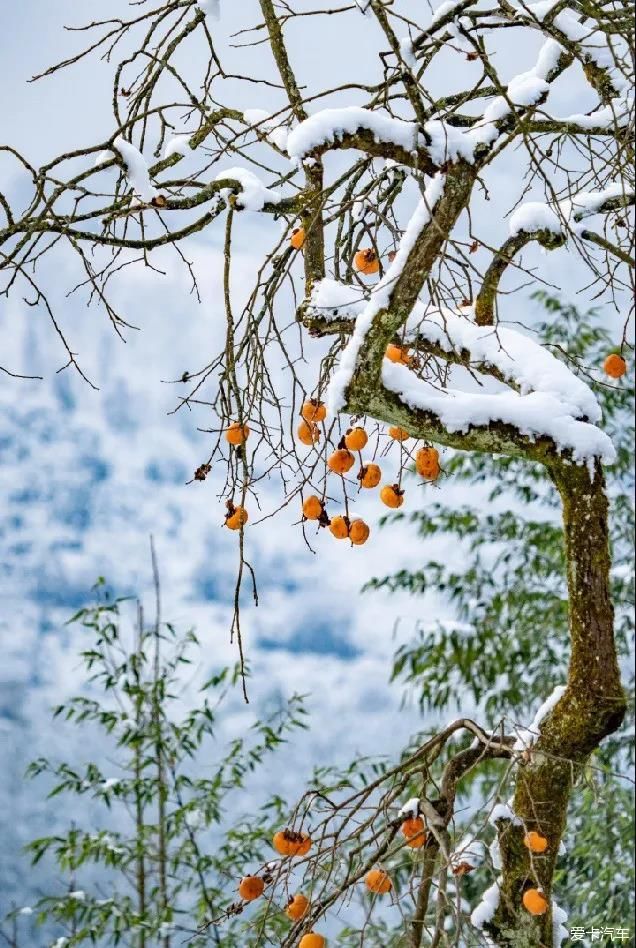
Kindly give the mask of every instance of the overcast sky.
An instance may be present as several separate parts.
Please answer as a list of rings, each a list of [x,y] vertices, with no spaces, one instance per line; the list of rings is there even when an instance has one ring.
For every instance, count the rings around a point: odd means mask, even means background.
[[[35,789],[21,790],[20,774],[28,758],[45,746],[73,753],[73,741],[50,731],[46,709],[76,686],[78,637],[62,623],[85,600],[96,577],[103,574],[119,592],[147,595],[150,581],[148,536],[154,534],[163,578],[166,617],[182,628],[197,626],[211,668],[237,657],[227,638],[236,554],[235,539],[222,530],[218,499],[209,485],[184,485],[206,454],[206,443],[187,412],[171,415],[176,389],[164,383],[201,363],[201,352],[216,352],[223,325],[215,316],[220,287],[220,228],[211,228],[188,243],[203,290],[201,305],[190,295],[187,275],[159,254],[168,275],[129,270],[117,284],[116,299],[139,330],[118,341],[105,316],[79,296],[65,297],[76,275],[69,260],[57,255],[45,271],[47,284],[77,350],[101,389],[96,393],[70,372],[54,374],[64,359],[44,313],[27,306],[19,295],[0,299],[1,364],[46,376],[43,382],[17,382],[0,375],[0,488],[2,492],[0,544],[0,639],[3,652],[5,758],[0,749],[0,770],[10,768],[11,821],[3,850],[5,885],[17,897],[25,875],[18,865],[17,845],[51,822],[52,812],[36,804]],[[302,747],[293,750],[296,767],[278,770],[286,791],[296,790],[313,760],[345,763],[354,751],[398,753],[409,732],[423,723],[414,710],[399,711],[400,689],[388,684],[391,655],[421,621],[429,622],[453,616],[440,598],[414,599],[377,593],[358,596],[365,578],[419,565],[426,554],[405,525],[379,534],[375,501],[365,497],[359,508],[373,525],[372,542],[362,549],[322,541],[315,556],[303,544],[292,509],[248,531],[249,546],[260,584],[260,609],[246,608],[244,623],[256,707],[295,690],[311,693],[312,730]],[[29,84],[31,75],[78,48],[80,38],[61,27],[128,8],[124,0],[27,0],[0,4],[1,136],[37,164],[57,153],[108,139],[114,130],[109,97],[114,65],[91,59],[51,79]],[[302,82],[376,77],[376,30],[366,17],[353,13],[313,23],[310,36],[294,25],[291,48]],[[234,267],[237,286],[250,287],[261,248],[271,243],[270,223],[255,216],[242,222]],[[256,3],[222,0],[223,15],[216,34],[221,50],[233,32],[257,21]],[[541,259],[547,281],[572,293],[576,275],[559,253]],[[273,75],[266,46],[243,54],[228,54],[238,69],[252,69],[254,75]],[[531,67],[536,46],[526,49],[502,47],[497,65],[505,72]],[[0,159],[0,189],[24,201],[27,184],[10,161]],[[519,183],[512,166],[497,173],[495,207],[508,209]],[[277,108],[277,94],[232,85],[243,106]],[[227,731],[247,726],[253,717],[236,696]],[[493,212],[484,227],[494,243],[507,235],[504,221]],[[515,305],[514,319],[533,319],[525,293]],[[422,10],[421,0],[406,0],[400,6],[406,13]],[[413,508],[429,499],[412,487]],[[444,496],[461,500],[450,485],[442,488]],[[454,555],[441,543],[435,555]]]

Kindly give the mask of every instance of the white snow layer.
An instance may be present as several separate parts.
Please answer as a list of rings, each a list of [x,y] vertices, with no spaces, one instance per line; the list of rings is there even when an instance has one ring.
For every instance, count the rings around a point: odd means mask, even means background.
[[[500,880],[498,880],[483,893],[482,900],[473,911],[470,917],[471,922],[474,927],[479,929],[483,928],[486,923],[491,921],[499,905],[500,899]]]
[[[577,224],[600,211],[605,202],[613,198],[622,197],[633,202],[634,192],[625,186],[625,182],[618,181],[601,190],[593,192],[579,192],[572,197],[559,202],[558,211],[544,202],[524,202],[512,214],[509,223],[510,233],[513,237],[522,232],[531,233],[540,230],[548,230],[557,234],[563,233],[563,229],[566,223],[571,230],[577,231]]]
[[[554,948],[559,948],[564,941],[570,937],[570,933],[567,927],[568,915],[553,899],[552,904],[553,938]]]
[[[431,25],[433,25],[439,21],[448,14],[452,13],[455,9],[459,9],[466,5],[462,0],[446,0],[436,7],[432,14]]]
[[[262,211],[266,203],[279,203],[281,199],[280,192],[268,189],[255,174],[247,169],[239,167],[232,167],[221,172],[216,176],[215,181],[234,180],[241,184],[241,193],[237,200],[239,204],[243,209],[251,211]]]
[[[510,822],[514,825],[522,825],[522,821],[514,813],[510,805],[505,803],[498,803],[493,808],[488,818],[490,823],[495,826],[500,821],[505,821]]]
[[[529,233],[541,230],[546,230],[558,234],[562,234],[562,225],[557,214],[548,204],[541,202],[527,202],[520,205],[512,214],[509,222],[510,234],[514,237],[522,232]]]
[[[450,431],[465,431],[471,426],[483,426],[494,420],[511,424],[528,437],[551,436],[560,450],[571,450],[577,462],[599,456],[608,461],[614,460],[615,453],[610,438],[593,424],[601,420],[601,409],[592,390],[563,363],[530,337],[508,327],[479,327],[465,316],[449,310],[427,310],[419,303],[407,321],[405,340],[422,338],[450,353],[468,352],[472,364],[494,367],[520,390],[494,393],[469,393],[439,388],[419,379],[407,367],[384,361],[383,380],[387,388],[400,394],[404,402],[413,407],[434,412]],[[374,315],[387,301],[387,292],[402,268],[406,253],[402,248],[390,269],[366,303],[360,288],[325,279],[314,287],[310,303],[310,310],[323,319],[355,318],[354,333],[328,388],[332,411],[340,411],[361,345]]]
[[[598,456],[608,464],[615,460],[615,451],[611,440],[603,431],[591,424],[576,420],[559,398],[550,393],[534,392],[525,395],[512,391],[489,393],[466,393],[461,391],[443,390],[428,382],[417,378],[407,367],[384,360],[381,377],[386,388],[398,395],[404,404],[414,409],[434,414],[449,432],[465,433],[472,427],[485,427],[494,422],[510,425],[530,439],[546,436],[552,439],[560,452],[571,451],[574,460],[580,464]]]
[[[415,123],[394,118],[385,113],[354,106],[338,108],[326,108],[302,122],[290,133],[287,146],[289,157],[300,159],[320,146],[341,140],[347,134],[354,134],[360,129],[370,131],[378,142],[394,143],[410,151],[425,143]]]
[[[126,175],[131,186],[137,195],[144,201],[148,203],[156,196],[158,192],[151,183],[148,166],[142,154],[135,146],[119,136],[112,143],[121,156],[126,166]]]
[[[466,864],[475,869],[481,866],[485,857],[485,848],[483,843],[479,840],[470,836],[465,836],[454,849],[450,856],[450,863],[453,868]]]
[[[445,176],[438,174],[428,182],[424,196],[420,201],[402,237],[398,251],[388,270],[371,294],[367,303],[356,319],[354,331],[340,358],[340,362],[329,383],[327,394],[327,401],[330,411],[334,414],[338,413],[345,404],[345,394],[355,368],[359,353],[375,316],[389,305],[392,287],[398,278],[415,243],[425,227],[430,222],[432,211],[443,192]]]
[[[415,817],[418,815],[420,802],[419,798],[411,798],[401,807],[398,813],[398,817],[404,817],[405,819],[409,817]]]
[[[347,134],[354,134],[359,130],[370,131],[376,141],[398,145],[410,152],[419,148],[426,148],[433,162],[440,167],[446,161],[461,158],[469,162],[473,162],[476,146],[493,143],[499,135],[496,123],[510,113],[510,106],[528,107],[536,105],[549,91],[548,76],[556,65],[563,51],[556,41],[548,38],[539,52],[537,62],[531,70],[513,77],[507,85],[506,96],[496,96],[486,108],[481,119],[471,128],[466,131],[436,119],[426,122],[422,134],[416,124],[393,117],[382,111],[373,111],[357,106],[324,109],[302,122],[290,133],[287,143],[288,154],[293,159],[299,160],[317,148],[340,141]],[[443,4],[442,17],[453,5]]]
[[[167,142],[164,148],[164,158],[168,158],[175,154],[179,154],[183,155],[187,154],[189,146],[189,142],[191,135],[186,133],[179,133],[170,138]]]
[[[532,723],[529,728],[522,728],[518,729],[518,737],[512,749],[520,751],[533,746],[540,734],[540,726],[543,721],[553,709],[566,691],[566,686],[557,686],[546,700],[542,704],[538,710]]]

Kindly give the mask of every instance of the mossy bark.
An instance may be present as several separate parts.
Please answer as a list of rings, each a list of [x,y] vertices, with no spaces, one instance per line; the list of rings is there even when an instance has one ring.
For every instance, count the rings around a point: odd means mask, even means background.
[[[522,821],[520,826],[504,820],[498,824],[503,867],[500,905],[487,931],[496,944],[520,948],[540,946],[552,947],[554,940],[551,908],[544,916],[531,917],[522,906],[523,891],[529,887],[541,887],[551,904],[552,882],[559,846],[564,832],[571,791],[585,764],[603,739],[619,727],[626,709],[614,639],[614,616],[610,593],[610,558],[608,532],[608,504],[601,465],[597,463],[592,474],[585,467],[558,460],[551,465],[551,474],[562,498],[567,560],[571,654],[565,693],[540,726],[540,736],[519,765],[513,804],[514,814]],[[527,830],[538,830],[550,841],[546,854],[533,857],[522,843]]]

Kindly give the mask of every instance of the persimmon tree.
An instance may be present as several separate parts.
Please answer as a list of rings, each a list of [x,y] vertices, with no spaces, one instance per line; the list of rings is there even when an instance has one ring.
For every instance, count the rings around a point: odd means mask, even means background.
[[[458,784],[468,771],[493,758],[505,761],[515,790],[509,805],[494,808],[500,875],[473,916],[473,924],[495,944],[545,945],[562,939],[550,896],[572,785],[599,744],[619,727],[626,711],[614,635],[604,467],[616,456],[586,376],[596,369],[510,325],[518,320],[515,278],[543,278],[527,261],[535,246],[574,257],[588,294],[613,306],[616,352],[608,352],[607,375],[616,380],[626,371],[629,292],[632,285],[632,22],[622,3],[449,1],[428,16],[415,4],[369,0],[319,7],[259,0],[236,41],[244,47],[242,77],[225,67],[215,28],[224,0],[169,0],[131,5],[130,17],[90,23],[86,49],[47,70],[47,74],[99,53],[114,64],[113,111],[109,133],[91,148],[73,148],[37,169],[8,145],[2,148],[32,178],[32,196],[20,210],[2,195],[1,265],[6,277],[3,293],[24,292],[32,305],[46,309],[64,352],[63,366],[90,380],[39,277],[46,255],[65,247],[85,272],[76,288],[102,307],[117,333],[125,334],[132,314],[118,313],[110,300],[111,283],[130,265],[153,267],[156,253],[168,247],[197,280],[188,256],[188,237],[215,227],[223,234],[225,346],[183,374],[177,407],[200,411],[210,440],[194,480],[223,468],[227,526],[237,533],[239,560],[233,629],[243,659],[239,608],[242,583],[256,583],[248,558],[249,532],[264,479],[280,478],[280,506],[312,502],[319,526],[354,544],[366,542],[369,527],[352,516],[356,490],[369,487],[368,465],[381,460],[383,502],[394,508],[404,503],[401,473],[412,460],[428,482],[439,476],[439,447],[542,465],[561,500],[568,580],[569,662],[566,685],[547,699],[531,728],[517,735],[461,719],[409,751],[400,763],[327,809],[313,836],[318,848],[308,863],[321,891],[281,944],[292,946],[402,841],[399,819],[386,817],[397,796],[419,778],[418,806],[428,834],[402,905],[408,945],[440,944],[444,938],[442,909],[431,933],[426,922],[431,897],[442,906],[454,857],[448,836]],[[377,82],[361,83],[355,74],[334,88],[303,75],[302,54],[288,37],[308,36],[313,20],[325,18],[334,30],[363,16],[377,27],[378,46],[363,51],[377,64]],[[262,260],[246,303],[236,310],[232,257],[243,218],[252,213],[271,219],[271,250]],[[272,77],[250,78],[249,51],[265,42],[271,51]],[[499,70],[497,52],[510,43],[529,62],[513,77]],[[359,470],[345,440],[350,427],[362,427],[367,437]],[[244,86],[271,89],[272,109],[247,108]],[[518,182],[512,210],[496,199],[501,174]],[[466,730],[476,742],[455,755],[448,751],[452,736]],[[539,855],[526,845],[528,833],[539,833],[549,844]],[[565,88],[578,111],[560,116],[559,101]],[[485,233],[493,233],[493,209],[501,237],[491,246]],[[431,768],[447,757],[437,786]]]

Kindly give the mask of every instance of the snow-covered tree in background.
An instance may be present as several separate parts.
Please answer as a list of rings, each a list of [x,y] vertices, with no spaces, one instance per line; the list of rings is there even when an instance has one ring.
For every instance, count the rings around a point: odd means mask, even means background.
[[[632,23],[624,4],[550,1],[532,4],[459,0],[424,16],[418,5],[381,2],[318,8],[260,0],[261,21],[239,37],[246,46],[244,81],[225,71],[214,28],[224,4],[169,0],[154,7],[132,5],[130,19],[91,23],[86,51],[50,69],[50,73],[98,50],[114,61],[113,133],[93,147],[69,151],[38,169],[12,149],[5,149],[33,180],[27,209],[13,209],[2,195],[1,254],[7,292],[21,292],[48,313],[65,351],[65,368],[85,373],[37,272],[42,257],[63,243],[85,271],[80,285],[123,335],[133,314],[118,314],[108,300],[111,281],[130,264],[153,266],[153,250],[169,246],[197,280],[187,256],[187,237],[206,228],[223,228],[225,345],[183,375],[179,407],[193,409],[212,439],[194,479],[211,483],[221,467],[227,526],[238,534],[239,562],[233,630],[243,660],[239,605],[245,577],[256,584],[248,559],[250,518],[255,519],[261,480],[279,476],[281,505],[302,504],[304,531],[313,525],[357,546],[368,540],[369,526],[352,514],[355,491],[380,486],[382,502],[395,509],[404,504],[402,473],[413,460],[422,479],[432,484],[441,474],[439,447],[490,456],[503,484],[512,461],[541,466],[561,502],[568,591],[569,663],[565,683],[547,696],[529,727],[491,730],[463,717],[407,751],[399,763],[346,792],[344,777],[330,787],[321,779],[296,811],[295,834],[312,821],[313,850],[306,854],[304,835],[283,838],[287,861],[302,855],[313,887],[311,905],[280,943],[315,948],[308,933],[365,878],[376,897],[394,885],[404,921],[383,934],[371,925],[341,935],[342,943],[439,945],[444,938],[449,873],[468,874],[477,858],[474,838],[453,847],[450,832],[461,778],[492,760],[503,760],[514,791],[509,803],[483,801],[482,815],[498,832],[492,858],[500,874],[471,914],[476,938],[515,946],[561,943],[564,915],[553,900],[553,881],[573,787],[601,742],[620,727],[626,708],[614,635],[605,468],[616,460],[597,398],[586,379],[601,368],[516,327],[514,275],[528,274],[521,252],[567,250],[587,273],[587,293],[615,306],[613,340],[604,365],[610,380],[624,376],[632,266]],[[341,17],[363,16],[378,25],[379,48],[357,51],[377,56],[377,82],[361,83],[353,56],[351,81],[336,88],[303,85],[302,52],[285,39],[290,32],[309,40],[312,18],[328,16],[335,30]],[[278,221],[245,307],[236,312],[232,263],[242,217],[250,212]],[[505,79],[497,67],[497,50],[512,42],[535,51],[529,69]],[[255,81],[249,74],[249,49],[267,40],[277,75]],[[242,83],[275,86],[269,111],[246,108]],[[500,206],[496,192],[499,168],[519,182],[512,212]],[[482,233],[497,214],[509,236],[489,247]],[[372,872],[401,853],[416,857],[396,869],[394,881]],[[396,817],[391,809],[400,795],[419,780],[415,801]],[[579,111],[560,116],[559,99],[565,86]],[[474,744],[451,753],[456,735],[467,732]],[[265,939],[265,922],[253,929],[254,945]]]

